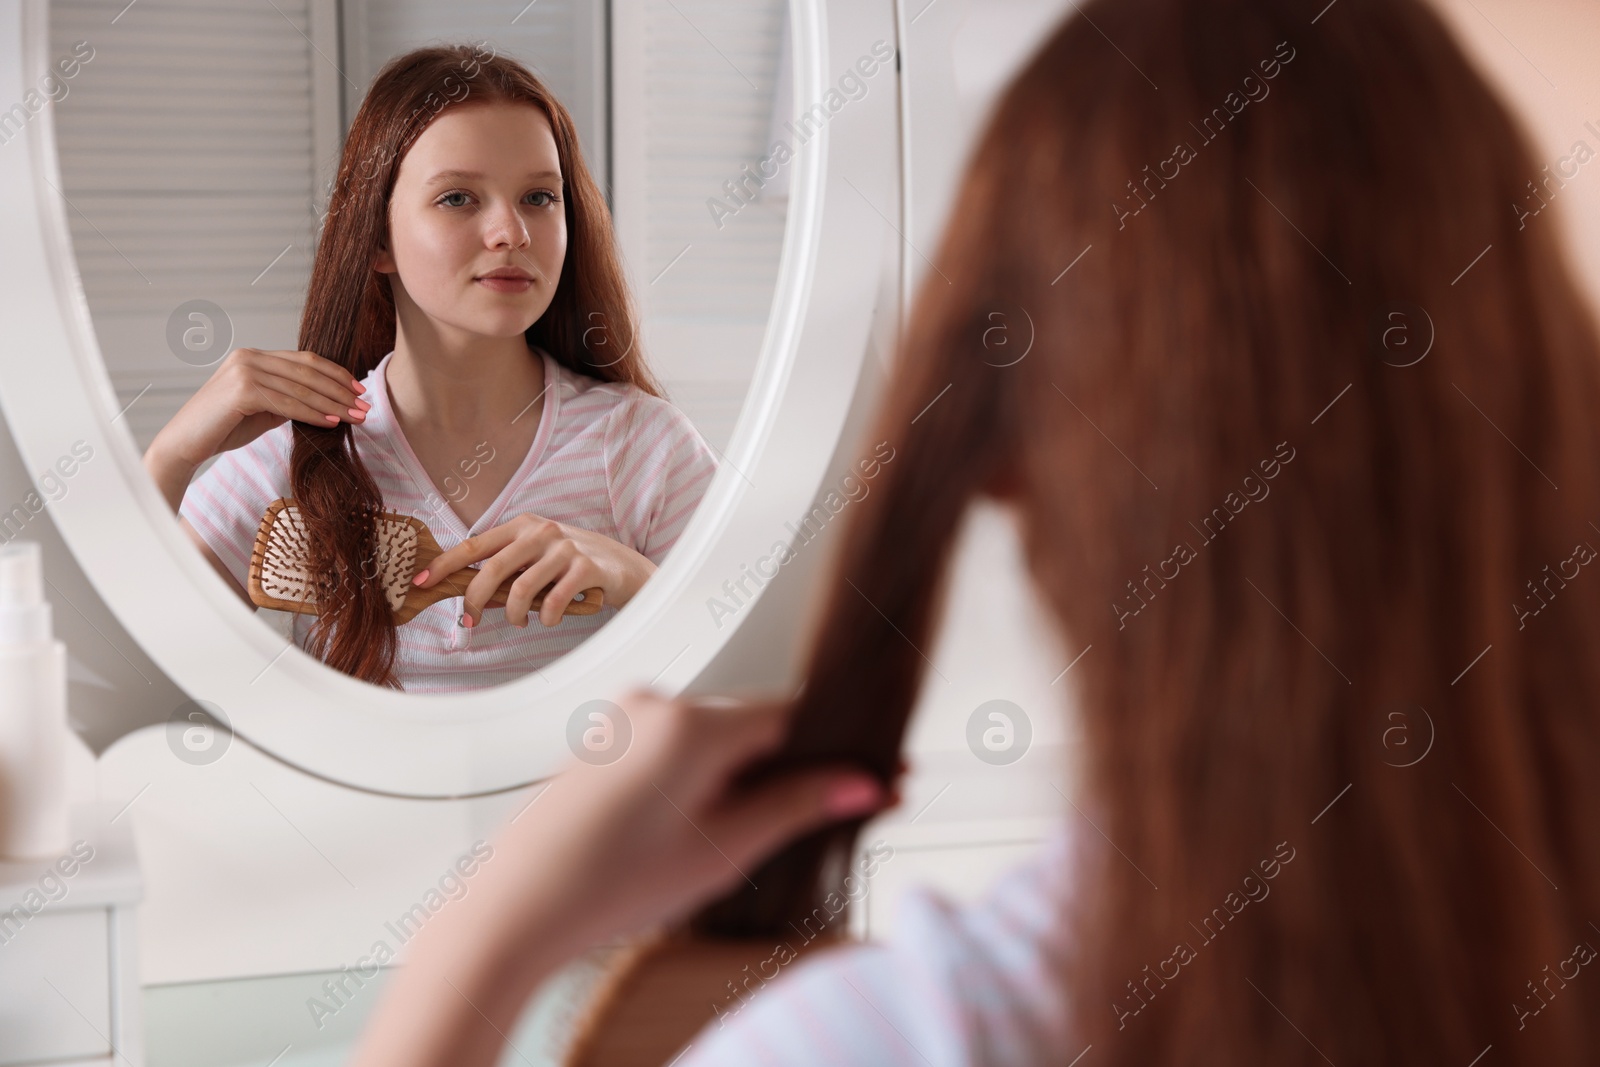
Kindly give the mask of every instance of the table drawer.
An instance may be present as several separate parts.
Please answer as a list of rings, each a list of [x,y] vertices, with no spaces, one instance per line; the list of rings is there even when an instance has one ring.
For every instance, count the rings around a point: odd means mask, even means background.
[[[110,998],[108,916],[104,908],[42,912],[19,924],[7,923],[4,928],[6,939],[0,946],[0,1067],[49,1060],[102,1057],[110,1054]]]

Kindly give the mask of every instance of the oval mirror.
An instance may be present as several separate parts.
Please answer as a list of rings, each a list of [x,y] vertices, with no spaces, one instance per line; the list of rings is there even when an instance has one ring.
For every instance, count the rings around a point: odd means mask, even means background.
[[[0,101],[19,101],[0,122],[0,187],[32,210],[6,212],[1,290],[14,341],[0,352],[0,404],[29,468],[72,487],[49,504],[64,539],[117,618],[185,692],[254,745],[307,772],[365,789],[410,796],[460,796],[519,787],[548,773],[571,753],[613,759],[618,730],[606,699],[632,684],[679,692],[726,643],[789,553],[795,523],[817,497],[875,328],[897,308],[900,153],[895,9],[889,0],[756,0],[740,6],[629,0],[450,5],[394,0],[139,4],[0,0]],[[494,169],[433,188],[409,159],[438,165],[478,146],[522,143],[517,133],[455,121],[475,109],[444,107],[399,156],[387,223],[396,238],[393,343],[364,379],[373,418],[349,429],[390,511],[420,522],[443,550],[530,513],[612,540],[652,567],[622,605],[515,628],[492,606],[472,630],[453,625],[462,598],[445,596],[396,627],[409,686],[388,689],[329,666],[303,648],[313,614],[245,601],[254,511],[286,493],[289,420],[200,464],[181,501],[188,532],[142,459],[154,439],[240,349],[294,351],[311,291],[311,273],[352,120],[389,59],[442,41],[521,63],[565,106],[639,314],[638,362],[662,387],[657,395],[556,358],[560,337],[520,325],[499,332],[541,369],[522,432],[430,420],[452,309],[433,273],[439,249],[395,226],[396,211],[467,209],[507,221],[474,228],[468,267],[536,237],[560,191],[501,198]],[[474,307],[506,309],[532,282],[506,282]],[[569,242],[544,275],[580,278]]]

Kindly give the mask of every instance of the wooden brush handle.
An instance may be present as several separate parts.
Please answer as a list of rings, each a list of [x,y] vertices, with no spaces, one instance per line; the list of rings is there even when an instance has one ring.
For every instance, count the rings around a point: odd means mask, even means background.
[[[475,568],[465,567],[442,579],[426,589],[413,588],[406,596],[402,612],[397,614],[397,621],[406,621],[405,614],[410,611],[410,617],[435,603],[454,597],[464,596],[470,583],[480,573]],[[563,611],[563,615],[589,615],[599,613],[603,603],[603,590],[596,587],[582,591],[583,600],[569,600]],[[517,574],[505,579],[491,596],[486,608],[503,607],[508,601],[513,583],[521,576]],[[530,611],[537,612],[554,583],[550,583],[533,597]]]
[[[468,585],[480,573],[472,567],[463,567],[427,588],[409,587],[402,606],[395,614],[396,625],[406,623],[427,607],[446,599],[465,595]],[[603,605],[603,590],[597,587],[583,590],[583,600],[571,600],[564,607],[562,615],[590,615],[598,613]],[[418,532],[418,563],[436,558],[443,550],[424,525]],[[520,572],[504,580],[491,596],[485,608],[504,606],[509,598],[512,584],[520,576]],[[537,612],[554,583],[535,594],[529,612]]]

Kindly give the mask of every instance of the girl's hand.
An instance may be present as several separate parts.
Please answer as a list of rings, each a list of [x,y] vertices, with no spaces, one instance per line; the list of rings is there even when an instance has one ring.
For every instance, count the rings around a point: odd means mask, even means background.
[[[648,689],[636,688],[617,699],[611,736],[626,748],[602,762],[572,761],[550,781],[553,796],[501,830],[495,855],[505,860],[494,877],[518,889],[507,898],[532,901],[521,917],[553,913],[572,929],[562,937],[586,945],[680,920],[701,902],[747,882],[761,861],[785,842],[825,824],[879,809],[892,794],[865,770],[842,763],[799,770],[749,788],[734,788],[735,777],[755,760],[775,750],[787,734],[791,704],[712,697],[668,699]],[[516,915],[502,915],[504,934],[515,930]]]
[[[342,421],[360,424],[371,404],[358,396],[365,389],[341,366],[310,351],[265,350],[238,347],[229,352],[206,383],[180,409],[151,443],[150,450],[195,468],[217,453],[242,447],[291,418],[326,429]]]
[[[831,822],[867,814],[897,800],[865,771],[841,765],[804,768],[744,789],[733,786],[740,771],[781,744],[787,730],[789,704],[745,704],[713,698],[670,700],[637,688],[616,705],[632,738],[620,755],[603,764],[572,761],[527,805],[500,830],[468,896],[420,930],[407,961],[369,1021],[353,1063],[360,1067],[467,1067],[494,1063],[528,996],[555,968],[595,944],[684,919],[695,906],[748,880],[767,856],[787,841]]]
[[[656,569],[655,564],[635,550],[598,533],[526,513],[464,541],[426,563],[426,569],[417,575],[413,584],[425,589],[470,563],[487,560],[467,586],[463,609],[467,626],[474,626],[502,581],[522,570],[522,575],[513,582],[505,610],[508,623],[526,627],[533,599],[547,584],[556,583],[543,602],[537,618],[546,628],[560,624],[566,606],[578,592],[598,586],[603,591],[605,604],[619,608],[628,602]]]

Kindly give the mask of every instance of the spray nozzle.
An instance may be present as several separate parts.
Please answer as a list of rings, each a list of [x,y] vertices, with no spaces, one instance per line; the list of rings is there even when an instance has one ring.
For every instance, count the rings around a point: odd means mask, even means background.
[[[17,541],[0,546],[0,644],[17,644],[51,640],[50,606],[43,598],[42,556],[39,543],[31,541]]]

